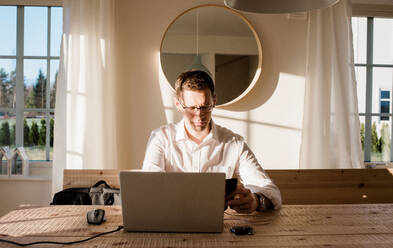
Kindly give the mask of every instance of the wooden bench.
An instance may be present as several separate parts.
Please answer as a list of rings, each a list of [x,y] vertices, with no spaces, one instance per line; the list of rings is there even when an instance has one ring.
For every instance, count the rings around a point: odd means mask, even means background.
[[[94,169],[64,169],[63,185],[63,189],[74,187],[90,187],[100,180],[105,180],[111,187],[116,188],[120,188],[119,175],[119,170],[106,169],[102,170]]]
[[[283,204],[346,204],[369,203],[393,203],[393,169],[321,169],[319,170],[266,170],[266,171],[281,191]],[[99,180],[105,180],[110,186],[119,188],[119,170],[65,170],[63,188],[76,187],[86,187],[91,186]]]
[[[321,169],[317,170],[268,170],[266,171],[280,189],[284,204],[346,204],[369,203],[393,203],[393,169]]]

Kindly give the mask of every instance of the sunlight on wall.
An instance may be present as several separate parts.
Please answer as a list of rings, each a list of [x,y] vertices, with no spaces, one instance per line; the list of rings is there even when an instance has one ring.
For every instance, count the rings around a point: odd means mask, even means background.
[[[305,78],[294,74],[280,72],[277,85],[272,95],[266,102],[254,109],[247,111],[234,111],[217,108],[213,109],[212,117],[215,123],[229,129],[243,137],[265,169],[298,169],[299,152],[301,141],[302,122],[303,118]],[[174,105],[173,99],[176,94],[168,82],[160,64],[160,54],[158,51],[157,56],[157,60],[159,71],[159,80],[163,104],[167,123],[176,122],[180,120],[181,116]]]
[[[169,83],[163,71],[162,70],[160,59],[160,52],[158,52],[157,55],[157,60],[159,71],[158,69],[159,75],[159,82],[162,98],[162,102],[165,110],[165,114],[167,122],[168,123],[172,123],[177,121],[176,115],[177,111],[174,102],[173,97],[174,99],[175,94],[174,90],[169,87]]]
[[[304,104],[305,77],[281,72],[280,71],[277,85],[271,97],[259,108],[254,109],[250,111],[250,120],[260,122],[268,123],[271,125],[286,129],[291,129],[298,130],[302,128]]]
[[[303,105],[305,81],[305,77],[287,73],[280,73],[277,85],[273,94],[265,103],[257,108],[248,111],[240,112],[217,109],[213,110],[213,118],[217,124],[228,128],[244,137],[246,141],[264,168],[273,169],[298,169],[299,152],[301,141],[302,122],[304,105]]]
[[[250,111],[249,118],[249,136],[248,140],[250,147],[254,148],[257,157],[260,158],[265,167],[275,169],[298,169],[299,154],[300,148],[304,106],[303,102],[304,96],[305,78],[297,75],[281,72],[279,75],[278,83],[274,92],[268,101],[261,107]]]
[[[101,38],[100,41],[101,58],[101,60],[103,68],[106,68],[106,42],[105,40]]]
[[[212,115],[212,117],[215,123],[221,126],[225,127],[242,136],[247,140],[248,138],[248,112],[237,112],[219,109],[214,109]]]
[[[303,105],[299,105],[299,99],[304,99],[304,86],[305,78],[300,76],[286,73],[280,73],[278,85],[273,94],[267,102],[258,108],[244,112],[229,111],[218,109],[213,110],[213,117],[216,122],[229,127],[234,131],[242,135],[247,139],[253,137],[260,132],[258,129],[263,127],[265,128],[274,129],[279,132],[286,131],[298,133],[301,132],[303,112]],[[255,130],[251,133],[251,127]]]

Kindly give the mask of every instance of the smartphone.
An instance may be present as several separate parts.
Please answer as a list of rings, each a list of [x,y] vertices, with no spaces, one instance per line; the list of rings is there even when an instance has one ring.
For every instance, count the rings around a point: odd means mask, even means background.
[[[226,196],[230,194],[234,191],[236,190],[237,184],[237,180],[238,182],[237,178],[232,178],[230,179],[226,179],[225,192]]]

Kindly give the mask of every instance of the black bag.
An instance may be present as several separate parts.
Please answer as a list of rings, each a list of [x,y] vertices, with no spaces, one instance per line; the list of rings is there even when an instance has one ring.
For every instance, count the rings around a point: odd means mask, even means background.
[[[91,187],[75,188],[68,188],[56,193],[53,198],[51,205],[120,205],[120,189],[112,188],[108,185],[104,180],[99,181]]]

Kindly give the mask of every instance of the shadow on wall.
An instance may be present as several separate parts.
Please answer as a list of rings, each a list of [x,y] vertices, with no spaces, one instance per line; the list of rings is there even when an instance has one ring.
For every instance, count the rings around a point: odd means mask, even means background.
[[[262,67],[261,76],[250,92],[237,102],[227,107],[215,110],[213,117],[222,120],[224,125],[245,136],[256,153],[270,155],[264,159],[270,166],[292,164],[294,168],[297,164],[297,154],[300,132],[295,128],[301,126],[302,106],[303,102],[302,87],[290,80],[280,79],[280,73],[284,73],[299,76],[304,76],[305,57],[305,40],[307,21],[288,20],[285,15],[266,15],[242,13],[254,27],[262,43]],[[199,4],[208,3],[224,4],[219,0],[194,2],[175,0],[169,10],[164,2],[155,0],[150,3],[120,0],[116,7],[118,16],[119,29],[120,53],[123,63],[118,67],[123,79],[120,88],[120,106],[124,106],[122,114],[119,141],[121,145],[119,163],[124,168],[137,168],[143,160],[146,144],[152,130],[167,123],[175,122],[181,118],[173,103],[174,91],[165,80],[160,63],[160,43],[167,27],[174,18],[185,10]],[[274,154],[276,147],[261,141],[263,136],[275,141],[275,144],[282,144],[291,154],[286,157]],[[294,95],[293,89],[297,90]]]
[[[286,15],[276,15],[262,14],[242,13],[253,25],[261,41],[262,49],[262,69],[260,77],[250,92],[237,102],[220,109],[235,111],[249,111],[260,107],[270,100],[274,93],[277,89],[280,78],[280,73],[283,73],[303,77],[305,76],[306,56],[307,20],[300,20],[292,19]]]
[[[227,116],[220,114],[214,113],[214,109],[213,112],[212,116],[213,120],[217,118],[226,120],[231,121],[236,121],[244,123],[242,132],[243,136],[246,140],[251,135],[250,130],[250,126],[253,125],[265,126],[275,128],[281,129],[285,129],[290,131],[301,132],[301,128],[292,126],[285,125],[281,125],[273,123],[264,122],[251,120],[249,112],[245,112],[243,116],[245,117],[239,117]],[[176,107],[172,107],[166,106],[164,107],[167,118],[171,120],[167,123],[175,123],[179,122],[182,118],[182,115],[177,111]]]
[[[257,108],[261,106],[270,99],[277,87],[279,76],[279,70],[273,70],[267,66],[262,69],[262,72],[259,79],[249,93],[242,98],[236,102],[228,106],[218,107],[220,109],[234,111],[248,111]],[[268,84],[262,82],[270,82]]]
[[[270,99],[277,87],[278,82],[280,73],[279,67],[273,59],[266,57],[270,55],[268,52],[265,58],[272,63],[267,63],[266,66],[262,65],[262,71],[259,78],[256,82],[252,89],[242,98],[234,103],[227,106],[217,106],[218,109],[233,111],[248,111],[257,108],[261,106]],[[175,97],[175,92],[174,90],[168,81],[164,73],[160,63],[160,53],[159,56],[159,77],[161,94],[163,102],[164,109],[166,110],[167,123],[174,122],[179,119],[179,115],[173,115],[173,113],[167,111],[173,107],[173,97]]]

